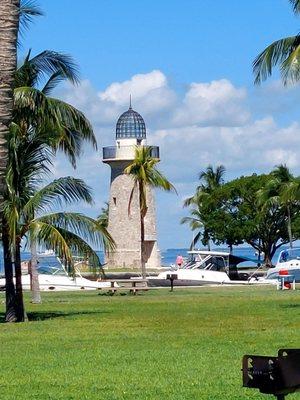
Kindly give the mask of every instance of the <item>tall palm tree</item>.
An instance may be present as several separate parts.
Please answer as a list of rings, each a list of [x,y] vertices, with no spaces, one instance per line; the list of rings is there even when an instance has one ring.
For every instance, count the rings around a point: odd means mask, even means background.
[[[211,164],[207,166],[206,170],[200,172],[199,175],[200,185],[197,186],[195,194],[184,201],[184,208],[199,201],[204,196],[209,194],[216,188],[220,186],[224,183],[224,175],[226,171],[225,167],[222,165],[217,166],[215,170]]]
[[[2,218],[3,197],[5,190],[5,173],[7,162],[7,156],[8,152],[6,138],[9,132],[9,127],[12,119],[13,107],[13,84],[17,61],[17,37],[19,25],[19,9],[20,5],[19,0],[4,0],[0,2],[0,209]],[[2,231],[2,238],[4,257],[5,276],[7,280],[6,301],[6,307],[8,311],[14,308],[15,298],[13,279],[13,271],[11,257],[9,253],[9,241],[6,229],[5,221],[2,221],[3,230]],[[7,312],[7,318],[14,318]]]
[[[184,224],[188,223],[192,231],[198,230],[190,246],[192,249],[202,236],[202,241],[204,245],[207,245],[210,251],[210,236],[205,226],[205,214],[203,211],[203,206],[213,191],[224,183],[224,175],[226,170],[224,166],[220,165],[215,168],[210,164],[205,170],[200,172],[199,175],[200,185],[197,186],[195,194],[185,200],[183,206],[186,207],[190,207],[190,212],[191,216],[182,218],[181,223]]]
[[[36,182],[43,177],[45,173],[49,172],[49,164],[54,153],[58,150],[63,151],[69,158],[73,166],[76,166],[76,159],[80,154],[83,141],[89,141],[96,149],[96,140],[89,122],[81,112],[63,101],[48,96],[56,85],[64,79],[76,83],[78,79],[77,71],[74,63],[70,57],[56,52],[45,51],[32,58],[29,53],[15,75],[13,122],[10,127],[9,142],[9,166],[6,178],[9,188],[6,197],[7,204],[13,205],[16,215],[21,215],[22,209],[36,189]],[[14,253],[19,251],[19,247],[14,239],[16,226],[6,221],[2,224],[3,232],[3,248],[5,256],[6,292],[7,299],[6,314],[6,321],[12,321],[22,319],[23,301],[21,279],[21,270],[18,265],[15,269],[16,277],[16,287],[14,287],[12,276],[12,258],[11,249]],[[41,81],[46,80],[45,84],[40,89]],[[18,254],[14,254],[14,258],[18,258]]]
[[[274,204],[278,204],[283,206],[286,212],[287,222],[287,227],[289,239],[290,247],[291,249],[293,246],[292,223],[291,209],[293,204],[295,200],[294,191],[297,184],[294,177],[287,166],[282,164],[275,167],[275,168],[271,173],[271,180],[267,184],[265,188],[261,189],[258,193],[258,199],[260,203],[264,203],[267,205]]]
[[[190,216],[186,217],[184,217],[180,220],[181,224],[188,224],[193,232],[197,231],[195,236],[193,236],[193,239],[190,246],[190,250],[194,250],[195,246],[199,241],[201,237],[204,237],[203,228],[203,221],[202,217],[201,212],[199,209],[198,204],[195,204],[190,210]]]
[[[130,197],[128,208],[130,213],[131,204],[135,190],[138,190],[141,227],[141,269],[143,278],[146,278],[145,243],[145,217],[147,213],[147,189],[152,188],[159,188],[166,191],[170,191],[174,190],[176,192],[175,188],[167,179],[156,167],[156,164],[160,161],[156,158],[151,157],[152,147],[150,146],[136,146],[135,153],[135,157],[131,164],[125,168],[124,173],[130,175],[133,180],[133,186]]]
[[[300,51],[300,36],[298,33],[297,35],[284,38],[276,41],[271,44],[256,57],[253,63],[253,69],[255,77],[255,84],[259,84],[271,75],[274,67],[278,65],[280,69],[282,79],[284,84],[293,83],[299,81],[300,77],[299,57]],[[289,0],[293,8],[295,14],[300,14],[300,0]]]
[[[77,213],[56,213],[43,215],[55,205],[71,204],[77,201],[84,201],[91,204],[92,200],[90,190],[81,180],[69,177],[61,178],[50,183],[41,189],[36,190],[38,172],[45,172],[45,163],[50,161],[44,157],[41,147],[27,146],[27,148],[16,146],[14,154],[18,154],[18,150],[23,149],[23,157],[10,158],[7,174],[8,191],[9,195],[4,202],[4,215],[9,228],[11,250],[14,257],[14,263],[16,274],[16,304],[15,317],[16,321],[22,321],[25,315],[22,296],[21,271],[21,262],[20,251],[22,240],[25,236],[33,251],[33,256],[31,262],[31,268],[33,292],[33,302],[41,302],[38,287],[38,280],[36,268],[36,242],[56,251],[70,269],[73,267],[72,250],[85,255],[93,261],[95,267],[100,265],[98,257],[89,245],[91,241],[94,245],[104,244],[107,249],[112,245],[112,240],[106,229],[99,223],[93,219]],[[16,164],[23,173],[16,176],[21,180],[16,182],[14,171]],[[15,189],[19,189],[19,196],[15,195]]]

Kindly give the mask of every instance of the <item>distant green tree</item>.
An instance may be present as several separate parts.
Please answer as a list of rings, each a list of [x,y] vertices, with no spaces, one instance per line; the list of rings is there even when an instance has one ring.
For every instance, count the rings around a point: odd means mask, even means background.
[[[263,203],[259,198],[261,190],[267,186],[275,178],[271,175],[255,175],[242,177],[226,183],[221,187],[215,190],[209,201],[214,203],[215,211],[207,214],[206,224],[212,235],[212,240],[216,243],[228,243],[228,239],[234,244],[238,244],[244,242],[250,245],[256,250],[264,253],[264,261],[267,265],[271,265],[273,256],[278,248],[285,244],[289,243],[289,235],[287,227],[287,215],[285,206],[280,202],[271,202]],[[294,227],[294,238],[300,238],[299,222],[300,208],[298,204],[293,204],[291,211],[291,222]]]
[[[284,84],[293,83],[299,81],[300,75],[299,55],[300,51],[300,34],[277,40],[270,45],[257,56],[253,63],[253,69],[255,77],[255,83],[259,84],[271,75],[275,66],[279,65],[282,79]],[[293,8],[295,14],[300,14],[300,0],[289,0]]]
[[[108,226],[109,218],[109,203],[107,202],[105,202],[105,205],[101,208],[101,212],[98,216],[97,219],[98,223],[99,223],[105,228],[109,227]]]

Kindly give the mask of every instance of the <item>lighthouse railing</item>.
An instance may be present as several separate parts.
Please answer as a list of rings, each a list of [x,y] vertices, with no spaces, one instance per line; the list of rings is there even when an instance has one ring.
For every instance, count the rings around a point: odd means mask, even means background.
[[[136,146],[110,146],[106,147],[103,147],[103,160],[124,159],[130,159],[134,158],[135,150]],[[159,147],[157,146],[145,146],[151,148],[150,155],[154,158],[159,158]]]

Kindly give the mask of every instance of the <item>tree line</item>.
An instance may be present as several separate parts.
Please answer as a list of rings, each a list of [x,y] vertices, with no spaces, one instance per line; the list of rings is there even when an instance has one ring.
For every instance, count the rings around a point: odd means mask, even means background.
[[[189,216],[182,218],[181,223],[188,224],[195,235],[190,248],[195,247],[200,241],[204,246],[208,246],[212,243],[216,245],[227,245],[232,252],[232,247],[245,243],[251,246],[258,252],[264,255],[264,262],[267,266],[271,266],[273,257],[277,249],[288,244],[291,248],[295,240],[300,239],[300,177],[294,177],[286,165],[278,165],[268,174],[255,174],[248,176],[242,176],[228,182],[224,182],[225,166],[219,166],[215,169],[210,165],[207,169],[199,174],[199,184],[194,195],[185,200],[184,204],[189,210]]]

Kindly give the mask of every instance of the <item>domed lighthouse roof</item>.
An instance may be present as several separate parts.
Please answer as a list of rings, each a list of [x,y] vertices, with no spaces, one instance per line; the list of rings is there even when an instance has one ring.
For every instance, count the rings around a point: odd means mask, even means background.
[[[138,112],[134,111],[130,105],[129,109],[120,116],[117,122],[116,129],[116,139],[132,138],[141,139],[146,139],[146,128],[145,123],[142,117]]]

